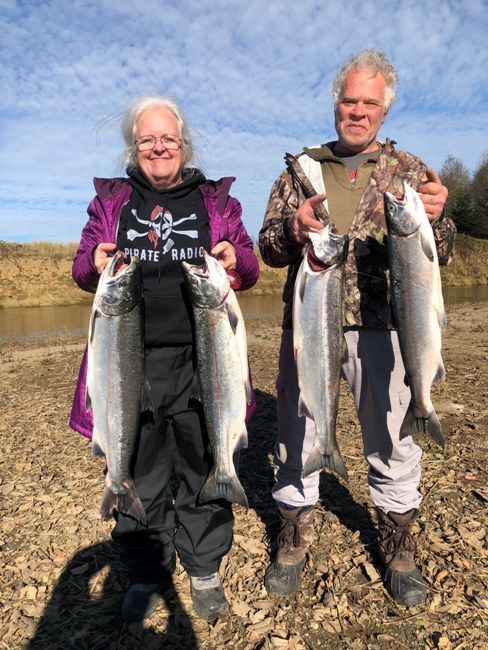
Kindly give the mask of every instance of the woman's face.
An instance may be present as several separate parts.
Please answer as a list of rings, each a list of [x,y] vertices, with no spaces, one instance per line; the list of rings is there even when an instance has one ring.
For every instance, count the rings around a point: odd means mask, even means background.
[[[136,123],[136,142],[151,135],[157,139],[152,149],[141,151],[137,150],[136,159],[139,168],[154,187],[159,190],[167,189],[179,184],[182,179],[182,171],[184,163],[181,143],[178,149],[168,149],[163,145],[161,140],[163,136],[170,136],[180,142],[181,135],[177,119],[171,111],[165,108],[149,108],[142,113]]]

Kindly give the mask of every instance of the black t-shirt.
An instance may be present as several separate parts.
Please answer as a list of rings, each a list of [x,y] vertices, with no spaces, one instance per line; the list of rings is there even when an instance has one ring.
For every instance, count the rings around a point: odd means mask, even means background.
[[[145,311],[145,334],[147,346],[174,346],[192,344],[192,312],[190,300],[185,285],[181,262],[186,261],[195,264],[203,264],[203,250],[210,251],[211,240],[208,215],[198,186],[205,181],[203,173],[196,171],[179,185],[166,191],[156,191],[139,170],[129,173],[129,182],[134,190],[128,202],[122,209],[117,236],[117,246],[129,257],[137,255],[140,259],[143,275]]]

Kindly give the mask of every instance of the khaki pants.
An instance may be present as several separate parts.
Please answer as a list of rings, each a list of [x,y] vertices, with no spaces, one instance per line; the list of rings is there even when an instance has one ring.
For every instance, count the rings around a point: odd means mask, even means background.
[[[343,365],[343,374],[353,394],[362,433],[364,455],[369,466],[368,480],[371,497],[375,506],[383,510],[402,513],[420,506],[421,496],[419,491],[421,448],[409,437],[399,441],[399,430],[410,400],[410,391],[404,382],[405,372],[401,356],[396,332],[351,327],[344,332],[349,352],[348,362]],[[293,352],[293,336],[291,330],[283,330],[277,384],[278,436],[275,449],[275,473],[276,483],[273,489],[273,495],[276,500],[292,506],[314,505],[318,499],[320,471],[301,479],[302,467],[310,452],[315,438],[314,422],[305,417],[298,417],[297,410],[299,391]]]

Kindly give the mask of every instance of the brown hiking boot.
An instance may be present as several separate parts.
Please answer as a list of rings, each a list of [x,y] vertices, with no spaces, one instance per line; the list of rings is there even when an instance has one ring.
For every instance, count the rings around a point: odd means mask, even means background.
[[[384,568],[383,580],[387,589],[396,602],[403,606],[410,607],[421,605],[425,602],[427,589],[420,572],[415,563],[414,557],[416,550],[416,544],[412,531],[412,527],[418,516],[418,510],[413,509],[403,514],[390,512],[386,513],[377,508],[378,524],[378,541],[380,558]]]
[[[306,554],[313,540],[314,534],[313,524],[314,512],[313,507],[308,507],[288,509],[278,506],[282,527],[277,539],[278,550],[274,561],[267,570],[265,577],[265,585],[269,594],[281,596],[289,596],[299,590],[301,579],[301,573],[306,561]]]

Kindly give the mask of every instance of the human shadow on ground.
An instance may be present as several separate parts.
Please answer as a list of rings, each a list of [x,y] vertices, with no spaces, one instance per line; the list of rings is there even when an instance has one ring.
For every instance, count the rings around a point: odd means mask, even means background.
[[[119,613],[126,587],[126,576],[113,541],[105,541],[81,550],[70,559],[55,586],[50,600],[46,607],[33,636],[23,650],[61,650],[69,647],[78,650],[91,650],[95,648],[119,648],[127,650],[161,648],[177,648],[181,650],[195,650],[199,647],[190,621],[179,599],[170,576],[162,599],[170,614],[166,628],[162,631],[156,631],[146,620],[145,624],[129,624],[121,620]]]
[[[276,548],[276,540],[280,527],[280,523],[271,491],[274,484],[273,457],[277,427],[276,406],[276,396],[255,389],[257,408],[248,425],[249,449],[242,451],[240,463],[240,478],[247,495],[250,508],[254,509],[264,524],[269,542],[269,553],[272,557]],[[329,472],[321,472],[319,495],[322,505],[338,519],[341,524],[353,532],[359,532],[360,539],[366,550],[371,553],[373,560],[377,561],[376,546],[375,525],[372,519],[367,505],[355,501],[346,485]]]
[[[254,510],[265,526],[268,538],[273,539],[273,528],[278,522],[275,503],[271,493],[274,482],[272,455],[273,454],[277,428],[276,409],[276,397],[255,388],[256,410],[247,425],[248,435],[248,448],[241,451],[239,463],[239,476],[247,496],[250,508]]]

